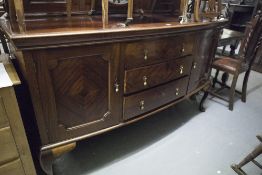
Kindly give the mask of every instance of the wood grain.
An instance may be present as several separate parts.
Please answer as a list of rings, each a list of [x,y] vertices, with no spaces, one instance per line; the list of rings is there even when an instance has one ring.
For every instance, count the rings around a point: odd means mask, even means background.
[[[174,36],[167,38],[154,39],[144,40],[136,42],[132,42],[123,44],[122,48],[123,52],[123,56],[125,59],[125,68],[128,69],[154,64],[165,61],[171,59],[178,58],[182,56],[191,55],[193,51],[193,48],[194,34],[191,33],[186,36],[181,35],[179,36]]]
[[[156,110],[159,107],[165,105],[170,102],[186,95],[188,81],[188,77],[186,77],[172,82],[165,85],[159,86],[155,88],[133,95],[124,98],[124,109],[123,113],[124,120],[127,120],[140,115],[144,113],[148,112],[152,110]],[[141,102],[144,102],[143,107],[141,103]]]
[[[150,88],[179,78],[190,74],[190,72],[192,65],[192,57],[188,56],[190,57],[184,57],[177,59],[173,59],[166,62],[140,68],[129,70],[125,72],[125,86],[124,84],[126,94],[133,93],[142,90]]]

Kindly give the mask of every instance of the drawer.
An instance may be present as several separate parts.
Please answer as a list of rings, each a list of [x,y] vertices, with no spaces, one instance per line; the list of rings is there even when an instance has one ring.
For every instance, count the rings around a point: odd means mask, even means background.
[[[162,62],[168,59],[177,58],[183,56],[192,54],[193,50],[194,40],[194,35],[192,34],[190,35],[186,35],[176,36],[169,38],[164,38],[148,40],[143,40],[143,41],[127,43],[123,45],[123,56],[125,59],[125,67],[126,69],[130,69],[143,66],[157,63]]]
[[[135,92],[142,90],[159,85],[190,74],[190,72],[192,65],[192,56],[186,56],[188,57],[184,57],[177,59],[173,59],[166,62],[144,67],[128,70],[125,73],[125,83],[124,90],[125,94],[127,94]]]
[[[3,165],[0,165],[0,174],[3,175],[25,175],[20,159],[18,159],[14,161]]]
[[[2,164],[15,159],[18,158],[19,155],[18,154],[15,142],[13,138],[13,136],[9,127],[4,128],[0,129],[0,161],[0,165],[2,165]]]
[[[3,99],[0,95],[0,129],[4,127],[7,127],[8,125],[8,121],[6,111],[4,107]]]
[[[124,98],[124,119],[127,120],[137,116],[155,109],[159,107],[175,100],[186,95],[187,88],[188,82],[188,76],[169,83],[146,91],[129,96]]]

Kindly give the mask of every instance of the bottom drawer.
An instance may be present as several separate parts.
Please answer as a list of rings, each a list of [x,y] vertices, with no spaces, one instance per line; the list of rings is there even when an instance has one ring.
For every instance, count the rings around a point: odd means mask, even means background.
[[[189,77],[185,77],[180,79],[158,87],[139,93],[132,95],[129,96],[124,98],[124,119],[127,120],[142,114],[150,111],[161,106],[177,99],[181,97],[185,96],[187,89],[188,81]]]
[[[23,175],[25,174],[21,163],[20,159],[18,159],[14,161],[0,166],[0,174],[3,175]]]

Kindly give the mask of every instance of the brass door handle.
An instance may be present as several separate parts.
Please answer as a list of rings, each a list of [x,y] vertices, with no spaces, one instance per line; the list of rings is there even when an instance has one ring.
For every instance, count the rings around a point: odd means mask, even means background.
[[[147,80],[148,80],[147,76],[145,76],[143,77],[144,85],[145,86],[147,86],[148,85]]]
[[[142,100],[140,102],[140,110],[144,110],[145,106],[144,108],[145,102],[146,101]]]
[[[180,67],[180,74],[183,74],[184,72],[184,66],[182,64]]]
[[[184,43],[182,46],[181,53],[184,53],[185,51]]]
[[[114,84],[115,88],[115,92],[118,93],[119,91],[119,84],[117,82]]]
[[[178,96],[179,94],[180,89],[178,88],[176,88],[176,92],[175,95]]]
[[[144,51],[144,60],[147,60],[148,58],[148,50],[146,48]]]
[[[198,63],[194,62],[193,67],[193,69],[196,69],[197,68],[197,64]]]

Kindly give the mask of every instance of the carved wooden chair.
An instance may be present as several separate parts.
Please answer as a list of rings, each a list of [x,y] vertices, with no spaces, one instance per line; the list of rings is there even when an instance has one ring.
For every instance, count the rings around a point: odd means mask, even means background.
[[[214,84],[218,83],[223,87],[220,89],[225,88],[230,88],[230,92],[229,99],[226,99],[218,94],[218,91],[212,92],[211,90],[210,93],[211,94],[216,97],[226,101],[229,102],[229,110],[233,110],[234,99],[235,93],[236,92],[242,95],[242,101],[246,103],[246,97],[247,85],[252,65],[256,56],[258,49],[261,44],[262,38],[262,16],[260,12],[252,19],[252,20],[250,24],[247,28],[245,34],[245,36],[242,42],[240,50],[240,53],[237,58],[222,56],[217,59],[213,62],[212,67],[216,69],[217,71],[213,81]],[[232,87],[227,86],[220,82],[218,82],[217,78],[220,70],[221,71],[234,75],[233,76],[233,80],[231,86]],[[235,89],[239,74],[245,72],[245,75],[242,88],[242,92],[236,91]]]
[[[220,14],[221,14],[222,6],[221,0],[195,0],[194,11],[195,21],[199,22],[203,20],[203,19],[207,19],[212,20],[216,18],[219,18]]]
[[[108,17],[109,5],[109,1],[107,0],[102,0],[102,16],[103,24],[106,25],[108,24]],[[125,24],[129,24],[133,19],[133,0],[128,0],[128,6],[127,19],[125,23]],[[72,14],[72,0],[66,0],[67,2],[67,14],[69,18]],[[96,0],[91,0],[91,8],[89,12],[88,11],[88,15],[90,15],[94,14],[95,10],[96,2]]]
[[[248,163],[252,161],[253,163],[261,169],[262,169],[262,165],[258,163],[255,159],[257,157],[261,154],[262,154],[262,135],[258,135],[257,137],[258,139],[261,143],[249,154],[238,164],[235,164],[231,165],[231,168],[239,175],[247,175],[241,168]]]

